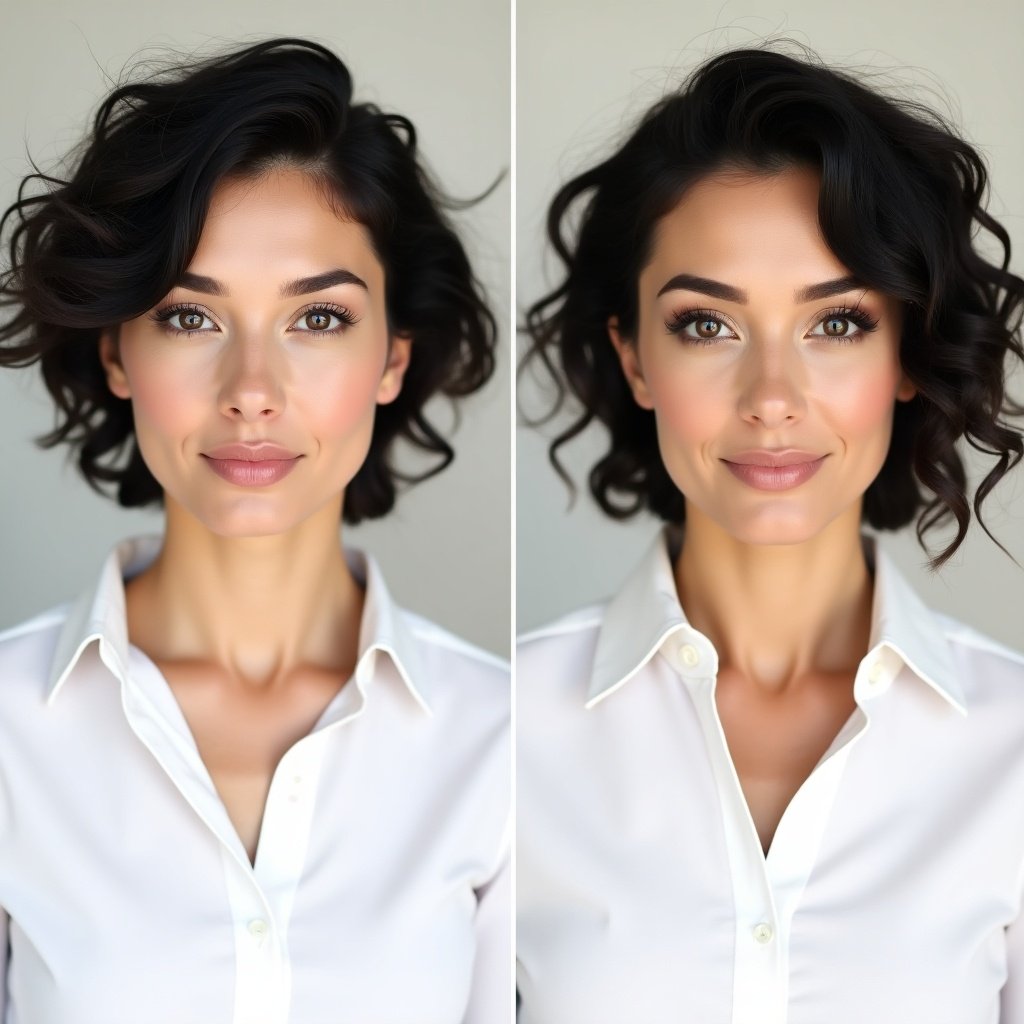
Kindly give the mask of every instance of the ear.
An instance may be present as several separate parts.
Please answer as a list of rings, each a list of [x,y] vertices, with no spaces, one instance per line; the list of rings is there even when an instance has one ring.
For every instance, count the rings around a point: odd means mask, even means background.
[[[645,409],[653,409],[653,401],[644,379],[636,344],[621,335],[617,317],[610,317],[607,323],[609,337],[617,352],[624,375],[638,405]]]
[[[408,368],[411,356],[412,338],[406,335],[395,335],[391,336],[386,366],[377,390],[377,404],[388,404],[394,401],[400,393],[405,373]]]
[[[106,328],[101,331],[99,343],[99,355],[102,366],[106,372],[108,387],[113,394],[120,398],[127,399],[131,398],[129,383],[120,359],[118,328]]]
[[[903,372],[896,394],[896,399],[905,402],[911,400],[917,393],[917,388],[904,372]]]

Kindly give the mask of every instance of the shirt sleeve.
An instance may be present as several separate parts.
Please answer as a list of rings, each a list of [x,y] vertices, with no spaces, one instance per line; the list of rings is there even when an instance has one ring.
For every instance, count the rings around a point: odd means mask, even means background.
[[[0,1021],[6,1020],[7,990],[7,975],[9,956],[9,945],[8,941],[9,927],[9,916],[4,908],[0,906]]]
[[[1001,992],[1000,1024],[1024,1024],[1024,917],[1020,917],[1006,929],[1006,946],[1007,980]]]
[[[500,867],[486,885],[476,891],[478,904],[475,921],[476,948],[471,993],[463,1024],[492,1024],[509,1019],[513,1002],[512,972],[511,897],[511,872],[509,844],[506,844]]]

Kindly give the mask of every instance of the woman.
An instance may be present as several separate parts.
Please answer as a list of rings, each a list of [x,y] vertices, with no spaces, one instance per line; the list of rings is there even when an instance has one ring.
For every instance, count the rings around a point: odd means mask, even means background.
[[[3,328],[0,361],[13,367],[39,361],[62,420],[43,443],[69,442],[90,485],[114,484],[120,505],[163,505],[166,532],[119,543],[87,592],[0,635],[0,824],[1,1016],[7,1021],[490,1022],[506,1012],[509,988],[507,671],[503,663],[393,603],[374,561],[340,545],[339,524],[385,515],[396,499],[393,441],[404,436],[445,467],[454,453],[423,411],[431,395],[467,395],[486,382],[494,365],[495,324],[436,191],[420,166],[411,122],[352,99],[350,73],[330,50],[312,41],[272,39],[118,88],[104,101],[70,178],[16,202],[3,300],[17,312]]]
[[[657,103],[613,155],[563,186],[549,209],[549,234],[566,267],[564,280],[528,314],[533,350],[583,409],[552,445],[552,455],[595,418],[609,429],[608,449],[589,473],[591,491],[605,512],[619,519],[649,509],[668,525],[616,596],[524,637],[518,657],[518,953],[521,1024],[693,1021],[778,1024],[1024,1021],[1024,658],[968,626],[927,609],[862,525],[893,530],[917,520],[918,536],[951,519],[956,535],[931,561],[940,567],[963,541],[972,507],[956,442],[961,436],[997,459],[974,493],[974,510],[1022,455],[1022,434],[1001,417],[1023,411],[1005,397],[1005,356],[1019,360],[1024,281],[1007,270],[1009,238],[982,206],[987,174],[977,153],[931,111],[878,93],[815,60],[763,49],[728,51],[701,65],[681,90]],[[978,224],[1002,244],[1002,264],[989,263],[971,244]]]

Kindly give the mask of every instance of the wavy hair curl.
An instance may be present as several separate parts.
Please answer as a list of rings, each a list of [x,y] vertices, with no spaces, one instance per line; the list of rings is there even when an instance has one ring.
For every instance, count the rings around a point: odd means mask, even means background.
[[[342,519],[352,523],[386,514],[394,504],[398,481],[417,482],[442,470],[455,457],[452,447],[428,419],[423,408],[434,393],[463,397],[481,387],[494,371],[497,325],[445,211],[468,205],[445,197],[418,159],[416,129],[406,117],[352,101],[352,77],[343,62],[327,47],[309,40],[281,36],[208,58],[171,64],[115,88],[100,104],[91,131],[70,154],[71,173],[65,179],[35,170],[21,181],[17,198],[0,219],[0,235],[14,221],[8,243],[9,265],[0,276],[0,307],[13,308],[15,314],[0,327],[0,366],[26,366],[37,362],[59,413],[56,429],[36,440],[42,448],[68,442],[87,481],[101,495],[110,484],[123,507],[163,504],[163,491],[143,460],[135,438],[130,400],[111,394],[99,357],[99,334],[149,310],[176,284],[194,256],[214,189],[225,176],[257,178],[268,170],[292,165],[307,171],[339,211],[364,225],[383,268],[390,330],[413,337],[412,356],[398,399],[378,408],[368,457],[346,490]],[[400,472],[392,463],[393,442],[401,436],[436,459],[423,473]],[[44,185],[42,194],[25,194],[34,181]]]
[[[864,496],[862,518],[877,530],[896,530],[917,519],[916,538],[928,554],[925,532],[952,519],[956,524],[955,538],[929,561],[934,571],[963,543],[971,517],[965,469],[955,443],[960,439],[996,460],[976,488],[972,507],[986,533],[1005,551],[982,520],[981,503],[1024,454],[1023,434],[1003,418],[1024,412],[1006,393],[1007,359],[1024,360],[1021,336],[1024,280],[1009,270],[1010,240],[1006,229],[985,210],[988,175],[982,157],[941,115],[917,101],[885,95],[828,66],[804,47],[802,59],[765,47],[725,51],[699,65],[679,90],[657,101],[614,154],[571,180],[558,191],[548,209],[547,235],[565,271],[560,284],[528,308],[525,327],[531,341],[521,368],[537,359],[556,381],[556,398],[545,422],[572,396],[579,413],[549,444],[550,462],[572,488],[558,450],[596,420],[609,429],[609,449],[589,470],[589,489],[606,515],[623,520],[646,509],[669,523],[685,521],[685,499],[669,476],[659,454],[654,415],[634,402],[606,330],[614,316],[625,339],[636,340],[639,274],[650,258],[655,226],[700,178],[731,167],[771,174],[793,166],[813,166],[820,174],[819,223],[830,250],[866,285],[899,300],[905,312],[899,359],[918,392],[910,402],[896,402],[891,443],[884,465]],[[973,244],[978,228],[994,237],[1002,254],[997,264],[987,260]]]

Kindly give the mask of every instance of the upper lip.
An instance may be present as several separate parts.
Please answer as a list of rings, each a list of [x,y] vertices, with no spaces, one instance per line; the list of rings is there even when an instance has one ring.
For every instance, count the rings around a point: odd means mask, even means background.
[[[288,460],[298,458],[299,454],[275,443],[263,441],[264,442],[239,442],[221,445],[203,452],[206,457],[218,459],[227,459],[256,462],[270,460]]]
[[[825,456],[818,454],[796,449],[753,449],[739,452],[724,460],[735,464],[764,466],[769,467],[779,467],[809,463]]]

